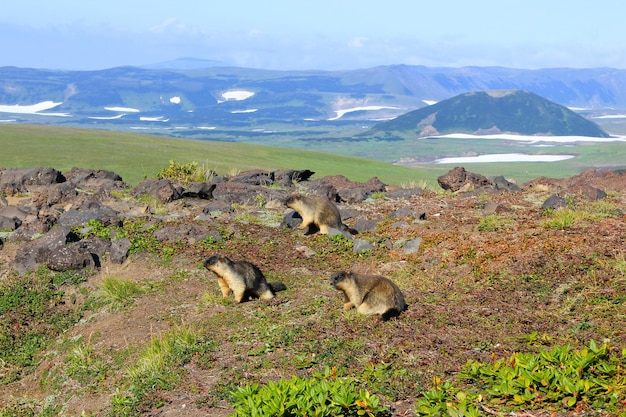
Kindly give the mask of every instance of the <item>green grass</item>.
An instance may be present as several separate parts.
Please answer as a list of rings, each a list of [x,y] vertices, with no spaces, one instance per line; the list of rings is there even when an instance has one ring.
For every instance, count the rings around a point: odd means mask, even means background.
[[[144,291],[139,284],[128,280],[111,277],[105,277],[102,282],[99,289],[98,296],[103,299],[105,303],[110,304],[113,310],[123,309],[133,304],[137,296],[143,293]]]
[[[214,170],[222,175],[253,169],[309,169],[316,172],[315,178],[341,174],[355,181],[366,181],[375,176],[388,185],[426,184],[435,189],[439,188],[436,179],[458,165],[417,162],[408,166],[393,165],[392,162],[407,156],[416,157],[421,161],[430,161],[441,157],[461,155],[465,152],[488,153],[530,153],[575,154],[575,158],[557,162],[472,163],[465,164],[466,170],[488,176],[502,175],[521,183],[542,176],[560,178],[576,175],[589,167],[602,168],[623,167],[623,156],[626,151],[626,143],[618,142],[569,146],[557,145],[547,148],[538,148],[521,142],[492,140],[442,139],[409,139],[391,142],[375,140],[352,140],[349,132],[338,130],[335,137],[323,139],[303,139],[296,133],[292,136],[263,136],[263,141],[256,139],[254,144],[241,142],[239,138],[223,138],[224,142],[189,139],[102,130],[53,126],[0,124],[0,145],[4,151],[0,155],[0,167],[23,167],[46,166],[65,171],[74,167],[111,170],[121,175],[125,182],[134,185],[148,177],[154,177],[173,161],[181,164],[196,163],[205,170]]]
[[[90,169],[106,169],[121,175],[124,181],[132,185],[136,184],[145,178],[153,178],[173,160],[179,163],[196,162],[223,175],[233,171],[242,171],[252,169],[309,169],[315,171],[317,178],[332,175],[344,175],[354,181],[366,181],[375,175],[386,184],[399,184],[414,181],[435,181],[436,177],[423,171],[360,158],[340,156],[327,153],[249,144],[193,140],[97,130],[33,125],[8,125],[0,125],[0,146],[4,150],[0,155],[0,166],[21,168],[41,166],[53,167],[63,172],[75,167]]]
[[[38,365],[42,350],[46,348],[52,339],[80,320],[83,314],[81,307],[75,307],[65,291],[79,284],[83,279],[78,274],[54,273],[43,268],[21,277],[13,276],[0,283],[0,385],[19,379],[21,374]]]

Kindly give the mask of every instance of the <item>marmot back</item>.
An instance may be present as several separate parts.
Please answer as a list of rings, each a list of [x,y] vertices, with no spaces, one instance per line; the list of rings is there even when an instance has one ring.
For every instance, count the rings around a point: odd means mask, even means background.
[[[285,285],[279,282],[273,283],[267,283],[266,278],[258,267],[251,263],[243,260],[237,261],[233,261],[224,255],[216,254],[206,259],[204,263],[205,268],[215,273],[218,277],[218,282],[224,298],[232,292],[236,302],[240,303],[251,298],[259,298],[264,300],[268,300],[274,297],[276,292],[287,289]]]
[[[350,228],[342,222],[341,216],[338,207],[326,197],[322,196],[304,196],[299,194],[295,194],[288,197],[285,201],[286,206],[296,211],[302,218],[302,223],[299,228],[303,229],[307,228],[311,225],[315,225],[319,229],[321,234],[328,234],[328,229],[333,228],[355,234],[359,233],[355,230]]]
[[[340,271],[331,275],[330,283],[333,287],[343,292],[345,300],[344,309],[347,310],[354,308],[361,314],[380,314],[383,320],[387,320],[392,317],[397,316],[407,308],[406,302],[402,293],[398,286],[392,281],[385,277],[378,275],[374,275],[360,274],[353,272]]]

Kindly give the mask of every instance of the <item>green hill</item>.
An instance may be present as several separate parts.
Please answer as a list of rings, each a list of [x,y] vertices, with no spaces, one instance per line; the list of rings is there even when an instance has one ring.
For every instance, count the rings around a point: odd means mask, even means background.
[[[316,172],[316,177],[341,174],[355,181],[366,181],[375,176],[385,183],[398,185],[425,182],[436,184],[436,174],[373,160],[298,149],[228,142],[205,141],[99,130],[34,125],[0,124],[0,167],[27,167],[44,166],[66,171],[74,167],[109,170],[119,174],[128,184],[136,184],[146,177],[153,177],[172,160],[181,163],[196,162],[207,169],[212,169],[221,174],[226,174],[253,169],[275,170],[280,169],[309,169]]]
[[[427,107],[410,112],[394,119],[374,126],[370,132],[375,134],[397,132],[416,135],[420,137],[434,136],[455,133],[461,133],[482,135],[502,133],[508,133],[524,135],[575,136],[602,137],[610,136],[595,124],[565,107],[530,92],[519,90],[495,90],[493,91],[479,91],[459,95]]]

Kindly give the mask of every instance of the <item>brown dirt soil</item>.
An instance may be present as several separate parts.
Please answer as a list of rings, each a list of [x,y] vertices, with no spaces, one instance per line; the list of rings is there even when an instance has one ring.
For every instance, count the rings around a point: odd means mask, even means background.
[[[328,236],[305,236],[298,230],[287,230],[248,221],[219,220],[220,225],[233,233],[219,251],[234,259],[245,259],[257,264],[271,281],[285,281],[288,289],[269,302],[252,301],[238,305],[222,299],[214,276],[200,266],[214,250],[196,245],[180,246],[169,263],[149,254],[136,254],[122,265],[107,263],[82,286],[94,292],[104,277],[121,277],[149,285],[154,289],[138,297],[134,306],[118,311],[103,308],[89,312],[81,322],[59,337],[59,346],[53,346],[39,367],[19,381],[0,387],[0,403],[19,398],[42,399],[53,393],[65,405],[65,414],[105,416],[116,388],[124,382],[125,368],[119,367],[94,389],[82,390],[70,379],[52,389],[49,372],[61,373],[65,367],[61,343],[79,335],[112,365],[123,351],[130,357],[154,337],[182,324],[205,330],[216,344],[209,358],[196,358],[186,365],[184,379],[172,390],[155,392],[161,406],[143,411],[144,416],[228,416],[233,410],[219,389],[298,375],[306,377],[328,365],[360,375],[367,364],[389,363],[411,374],[402,390],[384,398],[398,416],[411,416],[417,394],[431,385],[433,376],[450,379],[468,359],[486,361],[537,348],[527,341],[532,332],[544,337],[536,344],[584,346],[588,341],[609,339],[616,349],[626,347],[626,270],[626,218],[624,214],[581,221],[561,230],[545,226],[546,215],[539,207],[551,192],[537,189],[514,193],[442,195],[430,192],[405,200],[381,199],[349,206],[367,217],[381,219],[376,231],[357,236],[376,244],[371,254],[356,254]],[[343,269],[382,274],[399,283],[410,308],[390,322],[342,311],[342,297],[327,284],[331,272]],[[503,225],[496,231],[478,231],[486,201],[501,205]],[[424,221],[412,217],[393,219],[388,215],[403,206],[428,215]],[[607,199],[626,213],[626,193],[616,189]],[[419,237],[423,239],[418,253],[405,254],[400,243]],[[7,242],[0,251],[0,265],[7,265],[17,246]],[[318,254],[308,258],[297,247],[306,246]],[[311,359],[311,367],[295,366],[305,357]],[[616,187],[598,180],[596,186]],[[538,410],[531,415],[550,415]]]

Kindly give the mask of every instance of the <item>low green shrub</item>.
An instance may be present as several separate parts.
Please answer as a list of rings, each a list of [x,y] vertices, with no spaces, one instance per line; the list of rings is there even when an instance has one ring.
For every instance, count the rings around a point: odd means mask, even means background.
[[[478,231],[485,232],[497,231],[502,229],[506,226],[507,222],[499,216],[495,214],[491,214],[483,217],[480,221],[478,225]]]
[[[324,373],[316,373],[312,378],[304,379],[294,375],[290,380],[282,378],[277,382],[269,382],[262,387],[255,383],[240,387],[232,393],[235,400],[232,404],[236,411],[232,417],[255,416],[310,416],[314,415],[319,417],[330,416],[368,416],[372,417],[391,416],[390,410],[381,405],[378,397],[358,388],[358,381],[353,378],[341,378],[336,375],[336,370],[327,367]]]
[[[416,412],[421,415],[478,416],[484,411],[491,413],[515,410],[576,410],[601,409],[611,415],[615,412],[623,412],[626,401],[626,375],[623,370],[626,363],[626,349],[622,349],[621,356],[612,354],[608,342],[599,347],[594,341],[590,341],[588,347],[575,351],[569,346],[556,347],[540,350],[538,354],[528,353],[515,353],[508,358],[499,359],[487,364],[474,361],[467,362],[458,377],[458,383],[465,388],[461,389],[449,382],[442,383],[439,379],[435,379],[434,387],[422,393],[416,404]]]
[[[182,163],[178,163],[170,159],[168,167],[162,169],[156,176],[161,179],[163,178],[168,179],[186,184],[193,182],[202,182],[207,180],[207,175],[197,162]]]

